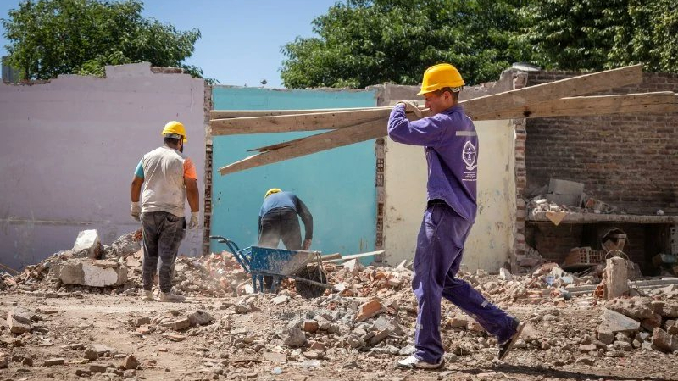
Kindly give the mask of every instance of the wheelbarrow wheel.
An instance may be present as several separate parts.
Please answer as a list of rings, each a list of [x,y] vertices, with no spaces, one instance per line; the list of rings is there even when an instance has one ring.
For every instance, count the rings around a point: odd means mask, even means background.
[[[309,299],[318,297],[324,294],[326,288],[300,281],[296,281],[295,284],[297,293],[303,297]],[[326,276],[323,270],[317,266],[309,266],[299,271],[296,275],[297,277],[306,279],[320,283],[327,284]]]

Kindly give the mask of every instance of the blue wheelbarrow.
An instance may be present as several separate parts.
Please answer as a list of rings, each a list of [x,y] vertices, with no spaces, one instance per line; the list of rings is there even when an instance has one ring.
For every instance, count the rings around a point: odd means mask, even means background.
[[[256,246],[251,246],[241,250],[236,243],[229,239],[221,236],[208,237],[226,245],[228,250],[247,273],[251,275],[253,292],[277,293],[283,279],[289,278],[294,279],[297,293],[305,298],[313,298],[323,295],[326,289],[330,289],[334,287],[328,284],[322,264],[322,259],[319,251],[295,250],[287,250],[268,248]]]

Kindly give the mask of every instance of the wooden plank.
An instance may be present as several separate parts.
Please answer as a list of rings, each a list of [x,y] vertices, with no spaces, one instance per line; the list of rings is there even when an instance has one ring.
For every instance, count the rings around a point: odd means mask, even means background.
[[[333,254],[325,255],[321,256],[321,260],[324,261],[328,261],[340,259],[342,258],[342,255],[339,253],[335,253]]]
[[[349,127],[357,124],[375,121],[379,119],[383,120],[389,117],[392,108],[384,109],[376,109],[353,111],[336,111],[274,116],[250,117],[242,117],[227,119],[216,119],[209,122],[212,136],[235,134],[252,133],[279,133],[303,131],[314,131]]]
[[[595,116],[622,113],[634,113],[638,112],[657,113],[678,112],[678,97],[675,93],[669,91],[639,94],[591,96],[565,98],[554,101],[544,102],[538,104],[525,106],[512,109],[500,110],[480,115],[476,114],[471,118],[475,120],[499,120],[519,118],[540,117],[583,116]]]
[[[354,108],[339,108],[292,110],[266,110],[262,111],[258,110],[214,110],[210,111],[210,120],[223,119],[242,117],[262,117],[269,116],[292,115],[307,114],[311,113],[324,112],[349,111],[356,111],[369,109],[373,109],[376,107],[358,107]]]
[[[635,65],[601,72],[591,73],[510,91],[502,93],[475,98],[463,103],[472,104],[467,113],[472,109],[473,114],[478,115],[487,114],[496,110],[509,109],[547,101],[604,91],[632,84],[638,84],[642,82],[642,65]]]
[[[220,168],[219,172],[223,175],[276,162],[290,159],[362,141],[377,138],[383,136],[386,127],[383,125],[383,121],[377,121],[375,122],[369,122],[346,128],[339,129],[296,140],[294,144],[286,145],[274,150],[270,150],[257,155],[251,156],[241,160]]]

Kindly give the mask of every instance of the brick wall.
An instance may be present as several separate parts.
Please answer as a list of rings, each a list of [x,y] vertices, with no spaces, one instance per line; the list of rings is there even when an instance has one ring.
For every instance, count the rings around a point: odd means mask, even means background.
[[[678,113],[668,114],[619,115],[575,118],[540,118],[528,119],[526,123],[525,160],[527,184],[527,190],[546,185],[551,177],[561,178],[584,183],[586,194],[631,213],[654,214],[660,208],[668,214],[678,214]],[[623,87],[606,93],[622,94],[658,91],[678,91],[678,74],[656,73],[645,73],[642,84]],[[528,74],[528,86],[574,76],[578,73],[564,72],[538,72]]]

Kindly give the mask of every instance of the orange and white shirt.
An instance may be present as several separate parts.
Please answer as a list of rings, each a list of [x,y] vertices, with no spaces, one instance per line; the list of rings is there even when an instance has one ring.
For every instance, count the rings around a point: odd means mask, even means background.
[[[145,154],[137,166],[135,173],[136,177],[144,179],[141,201],[142,207],[142,213],[146,212],[161,211],[168,212],[178,217],[184,217],[184,213],[186,197],[185,179],[197,179],[197,171],[191,159],[179,151],[166,146],[162,146]]]

